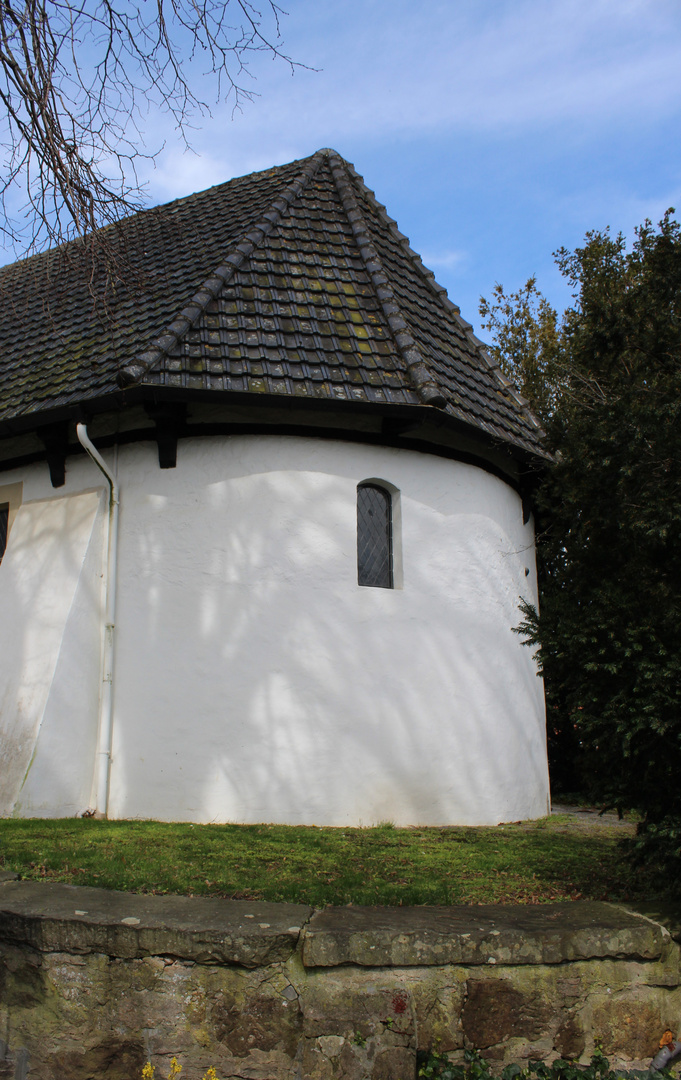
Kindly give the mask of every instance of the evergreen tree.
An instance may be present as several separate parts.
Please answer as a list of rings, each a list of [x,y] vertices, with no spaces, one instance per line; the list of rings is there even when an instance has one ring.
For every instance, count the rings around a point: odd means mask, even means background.
[[[563,328],[555,310],[537,288],[536,278],[532,277],[515,293],[505,294],[502,284],[495,284],[492,301],[481,298],[479,309],[483,327],[491,332],[493,339],[490,351],[506,376],[515,383],[540,421],[545,425],[554,411],[563,388],[562,349]]]
[[[643,816],[639,844],[644,856],[659,840],[668,859],[677,858],[674,874],[681,883],[681,786],[679,782],[681,759],[681,232],[670,211],[656,229],[648,222],[638,230],[632,250],[628,252],[623,238],[593,231],[573,254],[561,249],[557,261],[574,288],[575,302],[557,326],[552,364],[553,398],[543,415],[549,446],[555,457],[538,491],[540,614],[525,606],[521,631],[537,647],[546,685],[548,720],[579,748],[581,774],[587,791],[604,806],[637,809]]]

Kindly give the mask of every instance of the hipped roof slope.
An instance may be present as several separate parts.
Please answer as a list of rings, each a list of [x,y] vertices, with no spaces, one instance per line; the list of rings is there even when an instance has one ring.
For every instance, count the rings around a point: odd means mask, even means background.
[[[97,234],[95,243],[73,243],[0,271],[2,350],[0,354],[0,422],[35,419],[139,387],[175,389],[176,393],[210,391],[253,401],[256,395],[392,406],[427,406],[523,456],[543,456],[539,427],[519,395],[493,364],[465,321],[351,166],[332,150],[321,150],[309,158],[235,180],[134,216]]]

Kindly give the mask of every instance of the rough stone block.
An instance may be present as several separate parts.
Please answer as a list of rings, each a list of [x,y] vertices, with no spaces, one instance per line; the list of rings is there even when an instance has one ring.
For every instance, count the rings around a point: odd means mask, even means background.
[[[654,1000],[647,1000],[643,995],[634,993],[613,994],[593,1007],[593,1038],[600,1042],[605,1055],[636,1059],[647,1057],[653,1057],[657,1050],[659,1038],[665,1026],[663,1020],[659,1002]]]
[[[237,964],[248,967],[258,967],[286,959],[296,947],[302,927],[313,910],[304,905],[238,901],[177,896],[151,896],[50,883],[8,882],[0,890],[0,937],[6,941],[29,945],[42,952],[66,951],[78,954],[104,952],[111,957],[132,958],[149,955],[176,956],[202,963]]]
[[[568,1014],[564,1018],[557,1031],[554,1041],[554,1048],[559,1056],[568,1060],[578,1060],[584,1053],[586,1046],[585,1034],[579,1018],[573,1014]]]
[[[301,993],[301,1004],[303,1015],[304,1050],[302,1060],[302,1076],[324,1080],[328,1077],[342,1077],[351,1080],[370,1080],[404,1075],[405,1080],[414,1076],[416,1065],[416,1035],[413,1002],[410,992],[393,973],[377,974],[367,979],[366,973],[349,968],[307,978]]]
[[[48,1071],[42,1075],[65,1080],[129,1080],[140,1077],[146,1058],[144,1047],[140,1041],[121,1038],[108,1038],[88,1046],[79,1046],[63,1047],[46,1056],[44,1063]],[[35,1074],[33,1067],[28,1074],[31,1080]]]
[[[327,908],[314,914],[305,928],[302,951],[303,963],[308,967],[331,967],[346,963],[369,967],[462,964],[500,964],[509,965],[552,964],[608,957],[646,959],[661,957],[665,934],[659,926],[612,904],[586,902],[527,906],[513,906],[382,908]]]
[[[550,1004],[540,996],[517,989],[509,979],[476,979],[470,979],[467,985],[467,998],[462,1011],[462,1027],[467,1046],[483,1050],[514,1037],[522,1036],[526,1040],[536,1041],[549,1032],[554,1014]]]
[[[419,1049],[426,1049],[436,1045],[444,1053],[464,1049],[464,1037],[461,1018],[466,992],[466,969],[449,966],[443,969],[433,968],[411,970],[409,984],[416,1017]]]

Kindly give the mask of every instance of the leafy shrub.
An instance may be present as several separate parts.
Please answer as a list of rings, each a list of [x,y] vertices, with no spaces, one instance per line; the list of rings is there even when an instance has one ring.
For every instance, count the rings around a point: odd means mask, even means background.
[[[530,645],[539,647],[539,662],[545,681],[553,766],[562,756],[558,784],[578,783],[591,800],[605,808],[632,809],[641,815],[639,854],[648,861],[660,840],[667,884],[681,892],[681,859],[673,835],[681,821],[681,789],[677,781],[681,744],[681,498],[681,228],[668,211],[657,228],[645,221],[629,251],[623,236],[612,237],[608,231],[588,233],[583,247],[557,253],[558,265],[573,289],[575,302],[558,323],[530,281],[525,291],[505,297],[502,290],[484,312],[511,369],[519,365],[531,392],[537,375],[543,395],[548,446],[555,454],[536,493],[541,610],[524,603],[520,631]]]
[[[657,886],[662,894],[667,893],[676,896],[681,895],[681,815],[668,815],[656,822],[643,820],[638,826],[636,836],[623,842],[624,849],[633,867],[645,868],[646,874],[650,881]]]
[[[584,1066],[559,1058],[549,1065],[543,1062],[531,1061],[524,1066],[514,1063],[507,1065],[501,1073],[502,1080],[600,1080],[675,1080],[669,1070],[611,1070],[607,1058],[598,1049],[593,1056],[590,1065]],[[455,1064],[435,1048],[418,1053],[418,1080],[499,1080],[490,1073],[488,1064],[478,1051],[467,1049],[464,1053],[464,1064]],[[178,1080],[183,1068],[173,1056],[168,1080]],[[142,1073],[142,1080],[154,1080],[156,1068],[147,1062]],[[202,1080],[218,1080],[215,1069],[210,1067]],[[356,1038],[357,1045],[364,1045]]]
[[[514,1063],[507,1065],[501,1073],[502,1080],[530,1080],[535,1077],[539,1080],[671,1080],[672,1075],[669,1070],[611,1070],[607,1059],[598,1049],[593,1056],[590,1065],[584,1066],[559,1058],[549,1065],[543,1062],[530,1062],[524,1066]],[[488,1064],[478,1051],[465,1050],[463,1064],[454,1064],[443,1054],[432,1048],[428,1053],[419,1055],[418,1079],[427,1080],[493,1080]]]

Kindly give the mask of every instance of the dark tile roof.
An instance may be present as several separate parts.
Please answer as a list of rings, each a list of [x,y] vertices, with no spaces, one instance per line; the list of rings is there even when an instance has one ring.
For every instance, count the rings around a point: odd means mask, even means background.
[[[520,397],[491,362],[465,321],[351,166],[331,150],[323,150],[308,159],[244,177],[132,217],[97,234],[95,244],[71,244],[0,271],[2,349],[0,353],[0,422],[92,401],[133,385],[394,405],[426,405],[524,453],[542,455],[539,428]]]

